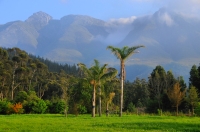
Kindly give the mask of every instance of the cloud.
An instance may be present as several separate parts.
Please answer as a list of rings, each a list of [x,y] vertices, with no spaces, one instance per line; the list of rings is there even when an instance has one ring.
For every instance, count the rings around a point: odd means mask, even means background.
[[[174,23],[173,19],[172,19],[168,13],[165,13],[161,15],[160,18],[161,22],[163,22],[168,26],[172,26]]]
[[[82,55],[79,51],[72,49],[65,49],[57,48],[59,49],[55,49],[45,55],[45,57],[53,61],[56,61],[62,63],[67,63],[65,62],[70,63],[79,62],[82,57]]]
[[[189,16],[200,16],[200,0],[129,0],[130,4],[131,2],[133,6],[134,5],[139,4],[137,3],[144,5],[148,5],[146,6],[152,9],[158,10],[160,8],[165,7],[169,9],[180,13],[187,14]]]
[[[95,36],[93,39],[94,40],[100,41],[107,44],[117,44],[122,41],[131,30],[132,29],[131,27],[133,22],[137,19],[136,16],[132,16],[127,18],[111,19],[106,23],[109,25],[107,26],[112,28],[112,30],[108,30],[109,34],[107,37],[99,35]]]
[[[110,23],[121,24],[131,24],[136,18],[136,16],[133,16],[126,18],[112,19],[109,20]]]
[[[132,16],[127,18],[111,19],[107,22],[108,26],[112,28],[112,30],[108,31],[109,33],[110,34],[106,37],[99,35],[92,39],[100,41],[107,44],[117,44],[122,41],[131,30],[132,24],[135,19],[136,21],[136,17],[134,16]]]
[[[200,0],[177,0],[175,1],[170,1],[167,6],[167,7],[172,9],[178,12],[184,13],[192,16],[196,15],[194,16],[200,15]]]

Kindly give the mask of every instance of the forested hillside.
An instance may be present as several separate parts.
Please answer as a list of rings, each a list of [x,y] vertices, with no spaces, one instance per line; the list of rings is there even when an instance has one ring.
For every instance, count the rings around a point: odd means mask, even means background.
[[[24,51],[18,48],[12,48],[6,49],[0,48],[0,114],[25,113],[71,113],[76,114],[92,113],[92,105],[93,87],[98,88],[95,93],[97,97],[95,100],[98,110],[96,109],[97,113],[101,110],[103,114],[106,113],[119,113],[120,95],[120,83],[117,74],[107,81],[102,81],[101,85],[93,80],[91,82],[91,78],[97,75],[95,72],[91,72],[94,69],[98,70],[103,67],[107,71],[106,74],[116,70],[115,69],[106,65],[102,64],[96,60],[94,61],[94,65],[88,69],[90,72],[85,72],[77,67],[76,64],[72,65],[64,64],[59,64],[55,62],[28,54]],[[200,66],[193,65],[190,72],[190,85],[187,87],[182,77],[175,78],[172,71],[167,71],[161,66],[156,66],[147,80],[140,78],[136,78],[133,82],[125,81],[124,90],[124,102],[123,111],[128,113],[133,112],[142,113],[146,112],[151,113],[156,113],[162,111],[171,111],[169,112],[181,111],[187,114],[190,108],[192,113],[194,113],[198,114],[198,109],[200,106],[198,103],[198,91],[200,91],[199,83],[200,77]],[[88,73],[92,74],[88,77]]]
[[[33,59],[38,59],[38,60],[46,65],[47,65],[49,71],[52,72],[58,72],[62,69],[63,70],[68,74],[76,76],[78,75],[78,69],[76,65],[75,64],[73,65],[65,64],[61,64],[57,62],[53,62],[50,60],[46,58],[45,59],[39,56],[37,57],[33,55],[29,54],[29,57]]]

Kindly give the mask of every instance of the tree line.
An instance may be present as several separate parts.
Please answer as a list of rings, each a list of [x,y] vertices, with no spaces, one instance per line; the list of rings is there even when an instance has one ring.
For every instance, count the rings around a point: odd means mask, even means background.
[[[199,115],[200,109],[199,97],[200,85],[200,66],[193,65],[190,72],[189,86],[187,86],[182,76],[175,78],[172,71],[166,71],[163,67],[159,65],[155,67],[147,79],[136,78],[133,82],[125,81],[125,62],[128,57],[135,53],[135,50],[144,46],[127,47],[127,45],[121,49],[112,46],[108,46],[108,48],[120,61],[121,69],[119,73],[116,69],[108,66],[108,64],[100,64],[99,60],[94,60],[93,66],[89,67],[82,63],[75,65],[61,64],[45,59],[28,54],[24,51],[17,48],[7,48],[9,49],[0,48],[0,114],[25,113],[63,113],[66,117],[68,113],[77,115],[80,114],[91,113],[94,118],[97,112],[100,116],[103,114],[118,114],[122,117],[122,112],[127,113],[152,113],[175,112],[175,116],[180,112],[195,115],[195,114]]]

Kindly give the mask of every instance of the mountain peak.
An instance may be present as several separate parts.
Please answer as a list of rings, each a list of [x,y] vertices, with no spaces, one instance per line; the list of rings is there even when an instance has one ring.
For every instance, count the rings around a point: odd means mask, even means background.
[[[26,22],[32,25],[38,30],[39,30],[44,26],[48,24],[48,22],[53,18],[51,16],[44,12],[40,11],[38,12],[37,12],[30,16],[25,22]]]
[[[63,17],[62,16],[61,21],[72,21],[78,24],[86,25],[84,24],[88,25],[86,24],[92,24],[103,25],[106,23],[102,20],[101,20],[85,15],[68,15]]]

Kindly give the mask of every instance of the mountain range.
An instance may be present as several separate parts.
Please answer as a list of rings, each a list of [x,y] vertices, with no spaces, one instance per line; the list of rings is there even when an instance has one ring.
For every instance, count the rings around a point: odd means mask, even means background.
[[[139,17],[133,17],[130,19],[118,19],[107,21],[100,20],[89,16],[77,15],[67,15],[58,20],[52,18],[51,16],[44,12],[36,12],[24,21],[13,21],[0,25],[0,46],[8,48],[17,47],[26,51],[29,53],[61,63],[75,64],[81,62],[91,66],[94,59],[99,60],[101,64],[107,63],[111,66],[115,67],[119,67],[119,60],[106,49],[109,44],[117,47],[128,46],[133,46],[142,44],[146,47],[139,49],[138,53],[134,54],[131,58],[127,60],[126,66],[127,70],[127,79],[132,80],[136,77],[147,78],[157,64],[164,67],[166,71],[171,69],[176,77],[183,76],[187,82],[192,65],[200,63],[200,18],[190,17],[180,13],[174,12],[164,8],[162,8],[153,14]]]

